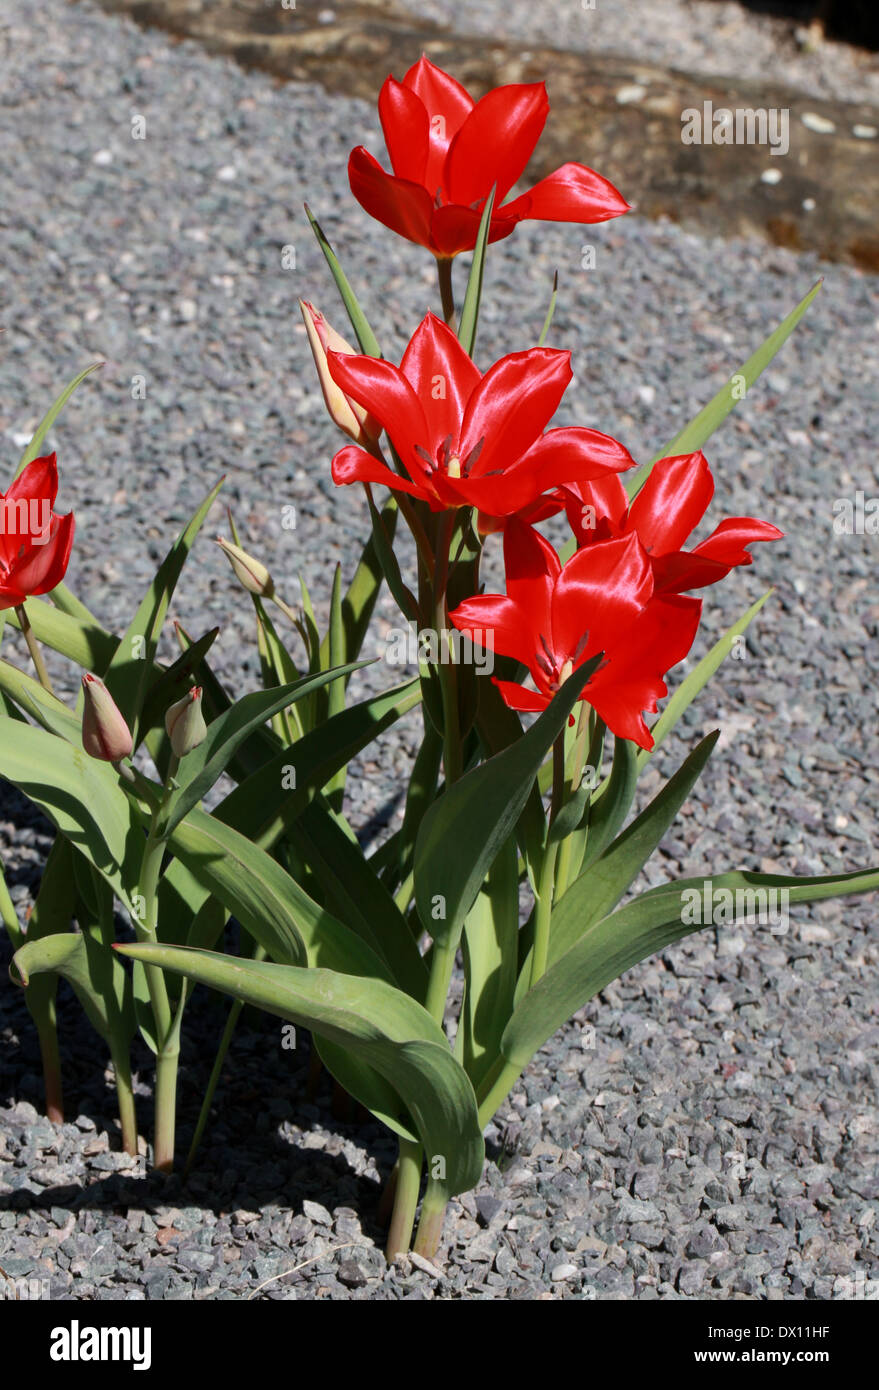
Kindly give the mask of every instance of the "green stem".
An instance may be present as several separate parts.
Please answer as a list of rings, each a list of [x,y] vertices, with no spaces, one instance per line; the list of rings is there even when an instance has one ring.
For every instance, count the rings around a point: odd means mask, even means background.
[[[443,1190],[429,1186],[424,1200],[416,1238],[413,1248],[414,1252],[428,1259],[433,1259],[441,1240],[447,1199]]]
[[[452,280],[452,260],[436,258],[438,280],[442,306],[443,317],[447,325],[453,332],[457,333],[457,327]]]
[[[399,1157],[393,1209],[386,1248],[386,1258],[391,1262],[397,1254],[408,1252],[410,1244],[421,1182],[422,1150],[420,1144],[401,1137],[399,1143]]]
[[[207,1123],[211,1106],[225,1061],[244,1002],[236,999],[231,1006],[224,1030],[204,1095],[195,1130],[191,1143],[183,1172],[183,1181],[187,1179],[191,1169]]]
[[[486,1075],[477,1093],[479,1123],[482,1128],[489,1123],[521,1074],[521,1067],[507,1060],[500,1054]]]
[[[441,944],[435,940],[432,947],[429,979],[425,1004],[425,1008],[442,1028],[450,981],[456,954],[456,944]]]
[[[44,1085],[46,1114],[51,1123],[64,1124],[63,1090],[60,1057],[56,1023],[55,1002],[52,998],[45,1009],[41,1008],[33,1014],[38,1036],[41,1056]]]
[[[457,686],[457,674],[450,642],[447,662],[442,660],[443,633],[448,629],[447,591],[450,551],[455,525],[455,511],[444,512],[439,538],[434,597],[434,624],[440,646],[440,659],[438,670],[442,696],[443,713],[444,767],[446,785],[449,786],[461,776],[462,769]]]
[[[159,1052],[156,1059],[154,1155],[154,1167],[159,1171],[170,1173],[173,1169],[175,1134],[177,1077],[179,1057],[179,1042],[175,1040],[169,1047]]]
[[[555,873],[559,847],[558,840],[547,839],[538,880],[535,908],[534,944],[532,954],[532,965],[529,988],[533,988],[545,972],[548,958],[551,917],[555,885]],[[549,823],[551,828],[564,800],[565,778],[565,741],[563,733],[556,740],[553,746],[553,784]]]
[[[24,604],[16,606],[15,611],[19,621],[21,631],[26,641],[40,684],[51,694],[55,693],[44,661],[40,647],[32,628]]]
[[[120,1049],[112,1052],[123,1147],[126,1153],[136,1157],[138,1150],[138,1140],[136,1114],[129,1055],[126,1050]]]

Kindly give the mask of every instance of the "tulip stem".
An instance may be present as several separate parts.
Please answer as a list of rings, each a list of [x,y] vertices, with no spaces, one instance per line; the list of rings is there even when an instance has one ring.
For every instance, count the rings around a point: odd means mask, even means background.
[[[60,1057],[56,1023],[55,1000],[52,998],[45,1001],[47,1008],[39,1008],[34,1017],[37,1030],[41,1056],[44,1085],[46,1114],[51,1123],[64,1124],[63,1092]]]
[[[26,612],[25,604],[16,606],[15,611],[19,621],[21,631],[25,639],[40,683],[47,692],[54,695],[54,690],[37,640]]]
[[[422,1164],[422,1148],[418,1143],[401,1137],[399,1141],[399,1156],[393,1209],[386,1248],[386,1257],[390,1263],[397,1255],[408,1251],[411,1239],[420,1188]]]
[[[132,1156],[137,1156],[138,1142],[136,1114],[129,1056],[126,1047],[122,1045],[116,1049],[111,1049],[120,1119],[122,1143],[125,1152]]]
[[[535,923],[530,988],[534,987],[545,972],[548,958],[550,927],[555,885],[555,873],[559,847],[558,839],[547,839],[538,880],[535,908]],[[565,740],[563,732],[555,741],[553,748],[553,783],[549,822],[551,828],[563,803],[565,782]]]
[[[452,279],[452,259],[437,257],[436,261],[443,316],[447,325],[453,332],[457,333],[457,328]]]

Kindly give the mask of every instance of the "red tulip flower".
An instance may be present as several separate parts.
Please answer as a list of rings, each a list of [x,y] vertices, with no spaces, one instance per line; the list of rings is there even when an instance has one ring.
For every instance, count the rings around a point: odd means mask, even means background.
[[[508,517],[549,489],[575,479],[594,479],[631,467],[634,461],[623,445],[596,430],[574,427],[545,430],[572,378],[569,352],[538,347],[504,356],[482,375],[447,326],[430,312],[416,330],[398,367],[380,358],[329,351],[326,356],[333,380],[354,401],[366,409],[387,432],[408,475],[403,477],[361,446],[347,445],[333,458],[332,475],[337,485],[358,482],[380,483],[426,501],[434,511],[472,505],[493,516]]]
[[[489,238],[493,242],[507,236],[522,219],[596,224],[627,212],[629,206],[612,184],[591,169],[569,162],[505,205],[503,201],[523,173],[542,132],[550,108],[544,83],[505,85],[490,91],[476,103],[457,81],[423,57],[406,74],[402,83],[389,76],[380,92],[379,113],[394,174],[388,174],[362,145],[354,149],[348,161],[351,191],[369,214],[402,236],[429,249],[437,258],[447,259],[474,248],[484,204],[494,186],[496,191]]]
[[[579,546],[588,546],[610,538],[636,534],[649,555],[653,569],[655,592],[671,594],[708,586],[725,577],[733,567],[752,564],[752,557],[746,547],[754,542],[780,539],[784,533],[770,523],[744,516],[722,520],[710,536],[688,552],[682,547],[703,517],[714,494],[714,482],[706,459],[700,450],[688,455],[671,457],[658,461],[631,505],[619,478],[611,477],[565,486],[552,500],[563,505]],[[533,508],[527,519],[536,520],[551,513],[550,503]]]
[[[58,473],[55,453],[30,461],[4,495],[0,493],[0,609],[19,607],[30,596],[46,594],[61,582],[67,569],[74,533],[74,513],[59,517],[52,512],[58,489]]]
[[[449,616],[452,623],[475,643],[521,662],[527,667],[535,688],[493,677],[507,705],[521,711],[542,711],[573,671],[603,651],[605,660],[584,686],[581,698],[587,700],[616,736],[627,738],[648,749],[654,745],[641,712],[657,710],[657,701],[668,692],[662,676],[688,654],[702,613],[700,600],[674,595],[655,597],[650,560],[635,534],[580,549],[563,567],[553,547],[535,530],[513,517],[503,532],[507,595],[482,595],[465,600]]]

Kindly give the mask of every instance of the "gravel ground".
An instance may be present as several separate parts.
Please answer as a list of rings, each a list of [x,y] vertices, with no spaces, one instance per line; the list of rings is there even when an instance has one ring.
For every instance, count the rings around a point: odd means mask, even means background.
[[[456,31],[550,45],[564,50],[623,55],[693,73],[786,84],[806,94],[845,101],[879,101],[879,63],[875,54],[829,39],[816,46],[805,28],[792,20],[759,13],[727,0],[595,0],[591,8],[586,0],[485,0],[417,0],[401,0],[415,15],[447,25]]]
[[[306,1043],[287,1053],[276,1021],[253,1017],[238,1032],[197,1177],[164,1183],[118,1152],[110,1087],[95,1064],[102,1052],[66,995],[62,1011],[70,1124],[56,1131],[39,1118],[35,1041],[19,994],[0,994],[0,1264],[9,1276],[49,1277],[56,1298],[845,1297],[879,1274],[876,1085],[877,926],[874,898],[796,909],[786,936],[758,928],[702,934],[631,971],[546,1045],[487,1134],[491,1157],[478,1192],[451,1207],[436,1273],[385,1269],[376,1220],[377,1196],[394,1154],[386,1132],[334,1118],[327,1089],[305,1103]],[[364,530],[361,500],[331,487],[327,462],[337,441],[321,410],[294,301],[300,292],[337,311],[300,208],[306,194],[324,221],[389,353],[436,297],[420,253],[376,229],[350,200],[343,168],[351,144],[381,148],[374,112],[308,87],[282,87],[90,9],[49,0],[4,0],[0,140],[1,427],[10,463],[60,381],[97,354],[109,363],[70,403],[53,439],[64,471],[61,504],[77,509],[78,540],[69,578],[107,625],[120,630],[170,537],[219,471],[251,548],[263,556],[293,598],[300,566],[322,604],[333,562],[350,574]],[[719,480],[715,515],[749,513],[775,519],[788,536],[711,593],[695,658],[768,585],[777,587],[742,662],[730,662],[643,782],[645,798],[703,731],[721,726],[723,746],[644,881],[728,866],[826,873],[874,863],[879,790],[876,682],[879,618],[872,537],[833,535],[833,499],[879,492],[874,453],[879,314],[874,278],[833,266],[806,323],[708,450]],[[485,363],[537,335],[555,267],[562,288],[553,339],[574,349],[577,375],[560,417],[609,429],[645,458],[698,409],[821,273],[814,261],[753,243],[706,241],[632,218],[604,229],[522,227],[490,260],[479,349]],[[197,631],[221,621],[218,667],[241,688],[257,683],[247,613],[233,596],[223,557],[205,540],[175,599],[174,615]],[[394,815],[395,782],[411,756],[414,722],[359,763],[349,783],[352,819],[367,837]],[[4,795],[0,833],[12,894],[23,914],[38,883],[47,827],[17,797]],[[186,1145],[225,1010],[205,996],[189,1011],[182,1080],[181,1140]],[[148,1126],[148,1065],[140,1056],[143,1122]],[[597,245],[596,269],[580,270],[584,240]],[[131,115],[146,116],[146,140],[131,139]],[[282,530],[282,506],[297,507],[296,531]],[[296,247],[296,270],[281,269],[282,247]],[[146,399],[132,400],[134,376],[146,377]]]

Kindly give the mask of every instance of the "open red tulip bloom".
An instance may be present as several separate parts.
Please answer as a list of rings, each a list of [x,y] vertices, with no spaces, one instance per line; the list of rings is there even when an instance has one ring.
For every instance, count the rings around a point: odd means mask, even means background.
[[[74,513],[59,517],[52,512],[58,489],[58,473],[55,453],[30,462],[4,495],[0,493],[0,609],[16,608],[30,596],[47,594],[62,581],[67,568],[74,535]]]
[[[567,163],[503,207],[503,200],[523,173],[542,132],[550,108],[544,82],[496,87],[476,102],[456,80],[423,57],[406,74],[402,83],[389,76],[380,92],[379,113],[394,174],[388,174],[362,145],[352,151],[349,161],[349,181],[353,194],[369,214],[402,236],[429,249],[438,258],[447,259],[474,248],[484,202],[496,185],[495,205],[489,235],[491,242],[506,237],[522,219],[596,224],[627,212],[630,207],[611,183],[596,172],[577,163]]]
[[[641,713],[656,710],[658,700],[668,692],[662,676],[688,654],[701,616],[701,600],[674,595],[655,596],[650,560],[635,534],[580,549],[563,567],[553,547],[535,530],[513,517],[504,532],[507,595],[484,595],[465,600],[449,616],[453,625],[476,642],[526,665],[537,689],[494,677],[507,706],[524,711],[542,711],[572,672],[603,651],[606,660],[585,684],[581,698],[586,698],[613,733],[649,749],[654,744]]]
[[[386,429],[408,477],[394,472],[379,458],[356,445],[345,446],[333,459],[332,476],[337,485],[358,482],[380,483],[428,502],[434,511],[471,505],[497,518],[510,516],[551,488],[570,481],[596,479],[631,467],[634,461],[622,444],[598,431],[573,426],[544,431],[572,378],[569,352],[538,347],[504,356],[483,375],[461,346],[453,331],[429,313],[415,332],[398,367],[380,358],[329,351],[327,358],[332,379]]]
[[[589,546],[611,538],[636,534],[652,562],[655,593],[678,593],[710,585],[725,577],[732,568],[753,563],[747,546],[755,542],[777,540],[784,534],[773,524],[745,516],[722,520],[712,534],[689,552],[682,547],[703,517],[714,495],[714,482],[706,459],[700,450],[690,454],[658,460],[631,505],[619,478],[611,477],[566,486],[552,499],[563,506],[580,547]],[[527,519],[536,520],[551,514],[552,506],[548,501],[532,508]]]

